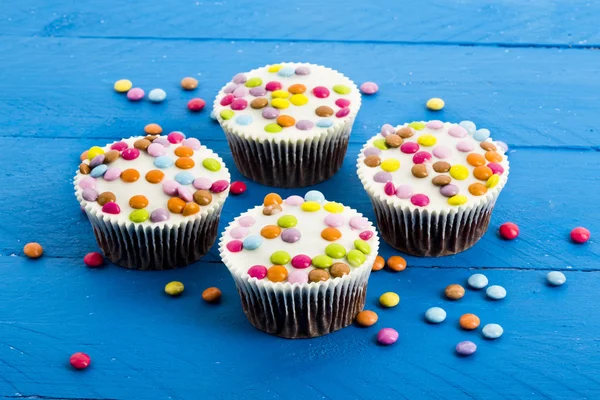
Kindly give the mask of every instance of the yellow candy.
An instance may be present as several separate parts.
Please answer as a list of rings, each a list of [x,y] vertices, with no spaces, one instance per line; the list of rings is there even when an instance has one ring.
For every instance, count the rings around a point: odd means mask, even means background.
[[[335,202],[329,202],[324,205],[324,209],[329,212],[334,213],[340,213],[344,211],[344,207],[342,204]]]
[[[125,79],[121,79],[121,80],[116,81],[114,85],[114,90],[120,93],[123,93],[129,91],[132,87],[132,82],[129,80]]]
[[[276,90],[272,92],[272,98],[287,98],[291,95],[290,94],[288,91],[284,90]]]
[[[424,129],[426,125],[425,124],[424,122],[419,122],[415,121],[408,124],[411,127],[416,130],[420,130]]]
[[[309,99],[308,98],[308,97],[303,94],[295,94],[291,96],[290,101],[293,105],[297,106],[301,106],[307,104]]]
[[[463,180],[467,179],[469,175],[469,171],[468,170],[465,166],[458,164],[451,166],[449,173],[455,179],[459,180]]]
[[[427,101],[426,106],[427,108],[431,110],[438,111],[444,108],[445,104],[445,102],[440,98],[432,98]]]
[[[276,108],[279,109],[285,109],[289,107],[290,103],[287,99],[280,98],[276,98],[271,101],[271,105]]]
[[[466,203],[468,199],[467,198],[466,196],[462,195],[457,195],[450,197],[448,200],[448,204],[455,206],[458,206]]]
[[[400,162],[396,159],[385,159],[381,164],[381,168],[385,171],[389,172],[393,172],[399,169],[400,167]]]
[[[393,292],[387,292],[383,294],[382,294],[379,299],[381,305],[385,307],[393,307],[397,305],[399,303],[400,299],[399,295]]]
[[[184,286],[182,282],[177,281],[173,281],[168,283],[165,287],[165,293],[169,294],[171,296],[177,296],[181,294],[184,290]]]
[[[102,148],[97,146],[92,146],[88,151],[88,159],[91,160],[95,157],[101,154],[105,154],[105,152]]]
[[[315,201],[305,201],[301,206],[301,208],[303,211],[312,212],[318,211],[321,207],[320,203],[319,203]]]
[[[275,73],[279,71],[282,67],[282,65],[278,64],[273,64],[275,65],[271,65],[268,69],[268,72]]]
[[[437,140],[433,135],[422,135],[424,136],[420,136],[417,141],[420,145],[428,147],[436,144]]]
[[[486,185],[486,187],[489,188],[493,188],[498,184],[500,180],[500,176],[498,174],[494,174],[487,180]]]

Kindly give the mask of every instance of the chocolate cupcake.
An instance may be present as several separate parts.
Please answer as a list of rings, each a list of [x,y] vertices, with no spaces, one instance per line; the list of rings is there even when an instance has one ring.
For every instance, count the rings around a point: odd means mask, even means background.
[[[197,260],[206,253],[215,241],[221,209],[229,193],[230,175],[222,160],[193,137],[186,139],[182,132],[173,132],[166,136],[131,137],[102,147],[94,146],[87,153],[87,158],[81,164],[74,180],[75,194],[92,225],[98,244],[107,258],[116,264],[130,269],[147,270],[160,270],[184,266]]]
[[[435,121],[415,122],[395,127],[385,124],[380,133],[369,140],[359,154],[357,172],[373,204],[379,229],[384,240],[398,250],[415,256],[440,256],[459,253],[474,245],[487,230],[496,200],[507,180],[509,169],[505,144],[491,141],[489,129],[477,129],[471,121],[465,121],[457,124]]]
[[[353,82],[338,72],[322,66],[303,63],[283,63],[259,68],[246,73],[237,74],[217,95],[213,111],[226,135],[237,167],[247,177],[265,185],[286,188],[301,187],[316,184],[329,178],[338,171],[345,155],[351,130],[361,103],[360,92]]]
[[[258,329],[276,335],[288,338],[307,338],[321,336],[349,325],[364,306],[367,283],[378,249],[379,242],[377,234],[371,223],[358,212],[339,203],[326,201],[320,192],[310,190],[305,197],[292,196],[283,201],[279,195],[272,193],[265,197],[263,204],[252,209],[235,219],[222,234],[220,245],[220,255],[233,277],[240,295],[243,309],[250,322]]]

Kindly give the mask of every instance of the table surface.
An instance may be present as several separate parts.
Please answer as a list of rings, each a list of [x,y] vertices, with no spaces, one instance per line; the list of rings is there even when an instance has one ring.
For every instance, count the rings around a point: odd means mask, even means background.
[[[600,51],[599,3],[586,0],[513,0],[333,1],[212,1],[22,0],[0,3],[0,127],[0,397],[8,399],[409,399],[600,398],[599,241],[595,238],[581,246],[568,239],[571,228],[581,225],[600,235],[600,143],[598,109]],[[409,267],[401,274],[383,270],[371,275],[366,306],[379,312],[379,324],[370,328],[350,327],[318,339],[290,341],[256,331],[245,318],[232,280],[214,248],[201,261],[180,270],[153,273],[129,271],[112,265],[96,270],[84,267],[82,256],[98,249],[89,225],[74,199],[71,180],[81,152],[91,146],[140,133],[149,121],[197,137],[225,160],[235,181],[240,179],[220,127],[209,118],[209,109],[195,115],[186,110],[186,100],[197,95],[211,103],[219,88],[237,72],[280,61],[307,61],[337,68],[359,84],[369,80],[379,83],[380,93],[363,99],[343,167],[332,179],[314,187],[374,219],[372,208],[355,173],[355,160],[362,143],[387,123],[435,119],[452,121],[471,120],[510,145],[511,177],[496,206],[489,231],[475,247],[458,255],[434,259],[407,257]],[[440,295],[447,284],[464,282],[474,272],[486,273],[491,283],[505,286],[509,296],[499,302],[487,300],[484,293],[468,290],[464,299],[451,303]],[[125,77],[147,90],[157,87],[167,90],[168,100],[161,104],[131,103],[111,89],[115,80]],[[259,202],[271,189],[248,181],[247,193],[227,200],[222,216],[221,229],[236,215]],[[501,323],[506,333],[497,341],[484,341],[480,331],[464,332],[457,325],[459,315],[474,312],[484,323]],[[401,334],[398,342],[389,348],[376,345],[375,334],[381,327],[393,327]],[[446,308],[449,319],[437,326],[424,323],[423,312],[432,305]],[[519,239],[506,243],[497,236],[498,225],[508,220],[521,227]],[[67,364],[71,352],[88,352],[94,365],[78,372]],[[402,304],[393,309],[379,309],[376,298],[385,291],[399,292]],[[201,301],[201,292],[210,285],[222,288],[224,301],[215,306]],[[46,252],[40,260],[25,259],[21,248],[29,241],[40,241]],[[479,351],[472,357],[460,358],[453,351],[457,341],[476,341]],[[544,282],[548,270],[564,270],[568,283],[555,289]],[[186,289],[181,298],[169,298],[162,290],[170,280],[184,281]],[[183,76],[195,76],[201,84],[194,93],[183,92],[178,85]],[[442,112],[429,112],[423,105],[429,97],[442,97],[447,105]],[[396,253],[385,243],[379,253],[386,258]],[[278,190],[284,196],[305,190]]]

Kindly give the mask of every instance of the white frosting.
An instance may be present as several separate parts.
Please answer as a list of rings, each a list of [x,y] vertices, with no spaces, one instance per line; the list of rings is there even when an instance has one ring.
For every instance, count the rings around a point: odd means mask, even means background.
[[[130,198],[135,195],[143,195],[149,200],[146,209],[149,213],[159,208],[165,208],[171,217],[165,222],[153,222],[149,219],[134,225],[173,226],[183,222],[193,221],[219,209],[229,194],[229,188],[220,193],[211,193],[212,199],[211,204],[204,206],[200,206],[200,212],[189,216],[185,216],[168,211],[167,202],[172,196],[167,195],[163,189],[163,183],[169,180],[175,180],[176,174],[186,170],[196,178],[203,177],[209,178],[212,182],[223,179],[230,183],[230,173],[219,156],[204,145],[198,150],[194,150],[194,154],[190,158],[194,160],[195,165],[191,169],[181,170],[174,164],[167,168],[160,168],[154,165],[155,157],[150,156],[146,151],[141,150],[138,158],[129,161],[120,157],[106,165],[110,168],[116,167],[123,171],[127,169],[135,169],[141,174],[136,182],[126,182],[119,178],[113,181],[107,181],[102,177],[96,178],[96,185],[95,189],[99,194],[103,192],[112,192],[116,197],[116,202],[120,208],[120,213],[115,215],[102,212],[102,206],[95,201],[86,201],[82,196],[82,189],[79,184],[84,178],[92,176],[83,174],[78,171],[74,181],[76,194],[81,204],[87,211],[116,223],[132,223],[129,219],[129,215],[134,210],[129,204]],[[159,170],[163,172],[164,176],[160,183],[154,184],[147,181],[145,177],[146,173],[152,170]],[[202,163],[205,158],[212,158],[218,161],[221,166],[220,170],[214,172],[205,168]],[[178,157],[173,153],[182,143],[168,145],[165,155],[171,157],[174,163]],[[146,136],[125,138],[119,142],[126,142],[131,149],[135,141]],[[104,152],[111,150],[111,145],[117,142],[113,142],[103,147]],[[193,194],[196,190],[193,185],[185,185]],[[89,164],[88,159],[83,162]]]
[[[380,199],[395,207],[404,208],[412,210],[416,209],[434,211],[450,211],[459,207],[474,207],[496,198],[506,182],[509,171],[509,164],[504,150],[498,145],[496,152],[502,155],[502,161],[498,163],[504,170],[497,185],[488,189],[486,194],[479,196],[472,195],[468,189],[470,185],[477,182],[485,185],[486,181],[479,180],[473,176],[474,167],[467,162],[467,156],[471,153],[477,153],[485,157],[486,151],[480,146],[481,142],[475,139],[471,133],[464,137],[455,137],[448,134],[450,128],[459,125],[445,122],[441,129],[433,129],[426,127],[421,130],[413,130],[414,135],[404,139],[404,143],[409,142],[416,142],[422,135],[433,135],[436,139],[436,145],[429,147],[421,145],[419,151],[426,151],[432,154],[432,159],[425,163],[429,175],[424,178],[416,178],[411,171],[414,154],[407,154],[402,152],[399,147],[382,150],[379,156],[382,162],[388,159],[397,159],[400,163],[400,169],[391,172],[392,181],[396,188],[401,185],[411,185],[414,194],[424,194],[428,196],[430,201],[426,207],[420,207],[413,204],[410,199],[402,199],[395,195],[389,196],[384,192],[385,183],[375,182],[374,177],[379,171],[384,171],[380,165],[376,167],[370,167],[365,164],[365,150],[375,147],[372,142],[379,139],[385,139],[381,133],[371,138],[364,146],[359,154],[357,166],[357,173],[369,195]],[[450,183],[457,186],[459,190],[459,194],[467,197],[467,202],[460,206],[453,206],[448,203],[448,198],[440,193],[440,187],[433,184],[432,179],[440,174],[450,176],[449,172],[443,173],[436,173],[431,166],[438,161],[445,161],[452,165],[460,164],[466,167],[469,172],[468,178],[464,180],[452,179]],[[434,155],[432,150],[439,145],[445,146],[452,151],[448,158],[439,158]],[[457,144],[464,141],[472,144],[473,150],[464,152],[457,149]],[[395,126],[395,131],[407,125]],[[486,142],[494,143],[489,137]],[[486,159],[486,165],[490,162]]]
[[[366,261],[358,267],[351,266],[346,258],[333,259],[333,263],[340,262],[347,264],[350,268],[350,275],[356,274],[359,269],[371,268],[373,260],[377,253],[379,241],[376,230],[370,221],[364,219],[366,225],[365,229],[355,229],[351,227],[349,222],[352,217],[363,217],[357,211],[345,206],[343,212],[334,214],[343,217],[343,224],[336,228],[341,233],[341,237],[334,241],[329,241],[322,238],[321,232],[330,226],[325,223],[325,217],[331,214],[322,207],[318,211],[312,212],[303,211],[300,205],[291,205],[284,202],[281,206],[283,211],[274,215],[263,215],[263,206],[258,206],[239,216],[223,232],[221,240],[221,254],[226,264],[232,273],[244,279],[249,279],[248,269],[255,265],[262,265],[268,269],[273,265],[270,260],[271,255],[275,252],[280,250],[288,252],[292,258],[297,255],[303,254],[313,258],[319,255],[326,255],[325,250],[328,245],[334,243],[342,245],[348,251],[355,249],[354,241],[360,239],[359,234],[364,231],[370,231],[374,234],[367,242],[371,248],[370,254],[365,254]],[[279,218],[286,215],[294,215],[297,219],[297,224],[294,228],[301,232],[301,237],[296,243],[288,243],[283,241],[281,235],[273,239],[268,239],[261,236],[262,228],[267,225],[276,225]],[[251,236],[260,236],[263,244],[255,250],[244,249],[239,252],[233,252],[227,249],[226,244],[234,240],[243,240]],[[251,226],[247,227],[247,233],[242,239],[237,239],[231,236],[232,230],[241,226],[239,221],[241,217],[252,216],[257,221]],[[297,270],[290,262],[285,266],[289,273]],[[307,273],[316,268],[312,265],[306,268],[298,269]],[[282,228],[282,233],[287,229]],[[264,281],[269,280],[265,276]],[[327,204],[326,200],[323,205]]]
[[[233,110],[235,114],[233,118],[226,120],[222,118],[220,114],[222,110],[231,110],[231,105],[224,106],[219,103],[226,94],[225,89],[234,82],[229,82],[218,94],[214,103],[214,113],[221,125],[228,131],[257,140],[294,141],[317,137],[337,130],[349,120],[355,117],[361,105],[361,95],[354,82],[338,72],[322,66],[304,63],[279,63],[284,68],[296,68],[302,66],[310,69],[310,74],[304,75],[280,76],[278,72],[268,72],[269,66],[258,68],[244,74],[247,79],[256,78],[262,79],[262,85],[263,89],[268,82],[275,81],[282,83],[282,90],[287,90],[292,84],[302,84],[307,88],[303,94],[309,99],[306,104],[297,106],[290,103],[288,108],[279,110],[281,115],[288,115],[293,117],[295,121],[308,120],[315,124],[310,130],[300,130],[296,126],[284,127],[282,131],[277,133],[270,133],[265,131],[265,126],[272,123],[277,123],[277,119],[266,119],[261,115],[264,109],[253,109],[250,105],[251,101],[257,97],[250,94],[241,97],[248,101],[248,106],[243,110]],[[335,115],[341,108],[334,102],[341,98],[350,100],[350,112],[347,116],[339,118]],[[314,111],[320,106],[328,106],[335,112],[331,117],[320,117]],[[330,95],[326,98],[314,97],[313,88],[323,86],[329,89]],[[352,90],[347,94],[339,94],[334,91],[333,87],[338,84],[347,86]],[[240,125],[235,120],[240,116],[251,116],[252,122],[247,125]],[[334,123],[331,127],[318,127],[317,122],[328,119]],[[267,91],[263,97],[269,101],[267,107],[271,107],[272,91]],[[244,84],[238,85],[245,88]]]

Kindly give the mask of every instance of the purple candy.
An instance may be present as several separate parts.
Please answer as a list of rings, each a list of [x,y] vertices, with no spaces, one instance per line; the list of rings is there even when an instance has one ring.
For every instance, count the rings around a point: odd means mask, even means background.
[[[86,177],[82,179],[79,184],[80,188],[84,189],[89,188],[95,188],[96,186],[96,179],[91,177]]]
[[[449,128],[448,133],[450,135],[454,137],[460,138],[464,137],[468,135],[468,131],[462,127],[457,125],[454,125]]]
[[[243,216],[245,217],[241,217],[238,221],[239,225],[243,227],[249,227],[255,224],[256,220],[251,216]]]
[[[249,230],[247,228],[243,227],[235,227],[237,228],[233,228],[230,233],[230,236],[235,239],[241,239],[245,237],[248,233]]]
[[[396,190],[396,196],[401,199],[408,199],[412,196],[413,192],[412,186],[404,184],[399,186],[398,186]]]
[[[253,278],[262,279],[266,277],[267,273],[267,269],[265,266],[259,265],[255,265],[248,269],[248,273],[251,278]]]
[[[494,174],[502,175],[504,171],[504,168],[500,164],[493,162],[492,163],[488,163],[487,166],[491,169]],[[106,177],[105,178],[106,180]]]
[[[327,226],[332,227],[339,227],[343,225],[344,223],[344,218],[342,215],[338,214],[329,214],[325,217],[324,221]]]
[[[237,88],[231,93],[235,96],[233,97],[239,98],[244,97],[248,95],[249,91],[246,87],[242,86],[241,86]]]
[[[387,182],[384,187],[384,191],[388,196],[392,196],[395,195],[396,191],[395,185],[390,181],[391,182]]]
[[[384,124],[381,128],[381,133],[383,137],[386,137],[391,134],[395,133],[395,129],[392,125],[388,124]]]
[[[87,201],[92,201],[90,202],[96,201],[98,197],[98,193],[95,189],[91,188],[87,188],[82,190],[82,197]]]
[[[200,150],[201,146],[201,144],[199,140],[195,138],[186,138],[182,143],[182,145],[189,147],[194,150]]]
[[[391,328],[383,328],[378,332],[377,336],[377,340],[380,344],[385,345],[390,345],[394,343],[398,340],[399,335],[397,331]]]
[[[234,83],[230,83],[223,89],[224,93],[229,94],[234,92],[239,86],[239,85]]]
[[[266,90],[264,87],[258,86],[259,87],[254,87],[249,90],[249,92],[252,96],[256,97],[260,97],[266,95]]]
[[[90,168],[93,168],[103,163],[105,159],[105,155],[104,154],[100,154],[96,156],[90,161],[89,167],[90,165]]]
[[[442,121],[438,120],[432,120],[426,123],[426,125],[427,128],[433,129],[435,130],[443,128],[444,125]]]
[[[235,240],[228,242],[226,245],[227,249],[231,252],[240,252],[243,248],[243,242],[239,240]]]
[[[474,146],[471,140],[470,139],[466,139],[458,142],[456,146],[459,151],[464,152],[469,152],[473,150],[474,148]]]
[[[308,275],[305,271],[299,270],[295,270],[297,271],[294,271],[289,274],[287,279],[289,283],[293,284],[296,283],[303,284],[308,282]]]
[[[292,195],[285,199],[285,203],[290,205],[293,206],[298,206],[304,203],[304,199],[300,196],[296,195]]]
[[[109,168],[108,168],[103,177],[105,181],[114,181],[120,178],[122,171],[120,168],[116,167],[111,167]]]
[[[309,75],[310,73],[310,68],[306,66],[300,66],[296,68],[295,73],[295,74],[300,75]]]
[[[147,153],[151,156],[154,157],[158,157],[166,154],[167,150],[163,145],[154,141],[154,142],[149,145],[147,149]]]
[[[193,200],[193,194],[190,189],[184,186],[179,186],[177,189],[177,195],[183,200],[187,202],[192,202]]]
[[[232,82],[236,83],[237,84],[242,84],[246,82],[246,78],[245,74],[241,73],[238,73],[233,77]]]
[[[272,107],[265,107],[262,112],[262,116],[266,119],[274,119],[278,117],[280,113],[279,110]]]
[[[310,266],[312,261],[310,257],[306,255],[302,254],[299,254],[292,258],[291,263],[294,268],[300,269],[304,269]]]
[[[392,180],[392,176],[391,173],[384,171],[378,171],[373,177],[374,181],[380,183],[384,183],[388,182]]]
[[[312,121],[308,120],[301,120],[296,123],[296,128],[300,130],[309,130],[313,128],[314,124]]]
[[[162,186],[164,193],[170,196],[174,196],[177,195],[177,189],[178,189],[180,185],[178,182],[172,180],[168,180],[164,182],[163,182]]]
[[[418,143],[414,142],[405,142],[401,145],[400,149],[403,153],[408,154],[412,154],[416,153],[419,149],[420,147]]]
[[[448,185],[443,186],[440,188],[440,192],[443,196],[447,197],[451,197],[456,195],[459,193],[459,189],[456,185],[452,184],[448,184]]]
[[[416,153],[415,153],[412,160],[414,164],[422,164],[426,162],[427,161],[431,160],[432,157],[430,153],[426,151],[420,151]]]
[[[470,355],[476,352],[477,348],[476,344],[470,341],[465,341],[458,343],[456,346],[456,351],[459,355],[466,356]]]
[[[369,224],[367,219],[363,217],[357,216],[355,216],[350,219],[349,224],[353,229],[364,229],[368,228]]]
[[[118,142],[111,145],[111,150],[123,151],[124,150],[128,148],[128,144],[125,142],[124,142],[120,141],[122,142]]]
[[[214,193],[220,193],[226,190],[229,186],[229,182],[225,180],[218,180],[214,182],[213,183],[210,188],[210,191]]]
[[[360,87],[360,91],[365,94],[369,95],[377,93],[378,89],[378,85],[374,82],[364,82]]]
[[[212,186],[212,182],[209,178],[205,177],[199,177],[194,180],[192,184],[193,184],[194,188],[201,190],[209,190]]]
[[[365,149],[364,153],[365,157],[367,157],[371,155],[379,155],[381,154],[381,150],[375,147],[372,147]]]
[[[410,199],[412,204],[416,206],[423,207],[428,205],[430,201],[428,197],[429,196],[427,196],[423,194],[415,194]]]
[[[359,236],[362,240],[368,240],[373,236],[373,232],[371,231],[364,231],[360,233]]]
[[[438,158],[443,159],[447,158],[451,156],[452,152],[447,146],[442,145],[438,145],[433,148],[432,152],[434,156]]]
[[[161,222],[166,221],[170,218],[170,214],[169,213],[166,209],[162,208],[158,208],[151,213],[150,218],[151,221],[156,223],[157,222]]]
[[[281,233],[281,237],[284,242],[289,243],[294,243],[298,241],[301,237],[301,235],[300,231],[294,228],[288,228],[290,229],[286,229]]]

